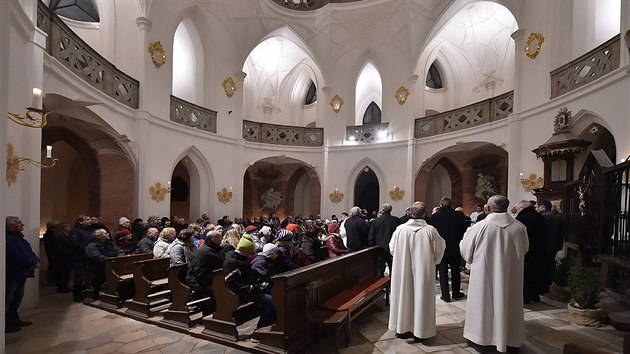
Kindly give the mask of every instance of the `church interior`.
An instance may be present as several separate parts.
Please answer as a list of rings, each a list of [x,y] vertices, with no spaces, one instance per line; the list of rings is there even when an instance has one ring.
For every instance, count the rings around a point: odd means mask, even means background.
[[[25,223],[24,234],[43,263],[29,282],[21,309],[37,322],[48,323],[19,334],[0,334],[0,353],[257,352],[249,343],[228,344],[204,340],[199,331],[183,334],[71,301],[46,289],[46,257],[40,239],[50,219],[74,223],[78,215],[101,216],[106,227],[115,228],[120,217],[178,216],[191,223],[205,213],[214,221],[227,215],[248,220],[265,215],[315,217],[325,220],[357,206],[372,214],[385,202],[393,206],[392,214],[400,217],[415,200],[433,208],[446,195],[468,215],[494,194],[506,195],[510,201],[549,199],[566,218],[565,252],[599,269],[612,321],[599,329],[570,326],[565,305],[552,298],[526,308],[527,342],[522,352],[560,353],[571,342],[603,353],[630,350],[621,330],[630,304],[630,239],[628,210],[630,206],[630,2],[623,0],[178,0],[6,0],[0,13],[0,78],[0,107],[9,113],[0,123],[1,168],[7,177],[0,191],[0,212],[5,216],[18,215]],[[432,344],[409,346],[397,342],[386,329],[387,305],[382,301],[357,319],[348,348],[338,347],[344,353],[442,352],[473,353],[460,336],[466,303],[438,304],[439,338]],[[98,324],[113,330],[86,333],[81,329]],[[314,352],[336,350],[321,342]],[[2,261],[0,275],[4,289],[6,267]],[[5,242],[1,242],[0,255],[5,258]]]

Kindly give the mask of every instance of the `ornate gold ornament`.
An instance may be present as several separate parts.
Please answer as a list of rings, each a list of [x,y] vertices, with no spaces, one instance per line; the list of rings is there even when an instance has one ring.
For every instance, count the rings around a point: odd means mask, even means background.
[[[331,193],[330,193],[329,197],[331,202],[336,204],[341,203],[344,197],[344,194],[337,189],[335,189],[335,191]]]
[[[29,158],[19,157],[14,154],[14,149],[12,144],[8,142],[7,147],[6,175],[6,180],[9,186],[14,183],[17,179],[18,172],[25,169],[19,165],[23,162],[30,164],[37,167],[41,169],[50,168],[54,167],[59,160],[60,159],[52,158],[52,147],[47,145],[47,155],[46,159],[40,162],[33,160]]]
[[[598,128],[597,124],[594,124],[590,127],[589,132],[589,133],[593,135],[598,133],[599,131],[599,126]]]
[[[150,186],[149,191],[149,193],[153,201],[159,202],[165,199],[166,195],[171,192],[170,183],[169,181],[169,187],[167,188],[162,186],[160,182],[156,182],[154,186]]]
[[[232,97],[237,89],[237,88],[236,84],[232,78],[233,77],[229,77],[223,81],[222,86],[227,97],[230,98]]]
[[[400,105],[403,105],[406,101],[409,95],[409,91],[406,87],[402,86],[395,91],[395,97],[397,101]]]
[[[523,173],[520,173],[520,181],[523,188],[525,192],[531,193],[535,188],[539,188],[543,187],[544,183],[544,182],[543,178],[538,176],[534,173],[531,173],[528,178],[524,179],[523,177]]]
[[[217,194],[218,201],[222,203],[223,204],[229,203],[231,200],[233,195],[232,190],[232,188],[228,189],[224,187],[220,190]]]
[[[335,113],[339,112],[342,107],[344,103],[344,101],[340,96],[336,95],[331,99],[330,104],[330,105]]]
[[[153,63],[156,68],[159,68],[166,63],[166,55],[165,50],[164,50],[160,41],[158,41],[150,44],[148,48],[148,51],[150,55],[151,59]]]
[[[537,33],[531,33],[527,41],[526,45],[524,49],[525,53],[529,58],[534,59],[536,58],[540,51],[544,40],[544,35]]]
[[[389,195],[390,199],[396,202],[397,202],[403,199],[405,194],[405,191],[401,189],[397,186],[394,186],[393,190],[389,191]]]

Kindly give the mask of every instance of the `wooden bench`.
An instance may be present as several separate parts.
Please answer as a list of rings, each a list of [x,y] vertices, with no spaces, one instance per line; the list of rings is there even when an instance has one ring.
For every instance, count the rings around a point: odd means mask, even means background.
[[[134,292],[133,269],[133,263],[152,258],[153,254],[136,254],[132,255],[122,256],[106,261],[105,267],[106,283],[106,289],[98,295],[99,301],[98,307],[109,309],[116,309],[120,308],[123,302],[133,297]]]
[[[167,286],[168,280],[168,270],[170,263],[170,258],[159,258],[139,261],[133,264],[133,279],[135,287],[135,293],[132,300],[127,302],[127,309],[126,313],[135,318],[142,320],[146,320],[154,314],[168,308],[170,304],[170,291]]]
[[[260,312],[253,303],[241,304],[237,295],[235,294],[227,287],[222,269],[218,269],[213,272],[213,278],[212,282],[213,290],[216,299],[217,309],[213,315],[202,317],[204,328],[203,333],[212,337],[216,337],[233,341],[238,341],[238,333],[237,326],[242,324],[256,317],[260,316]]]
[[[257,344],[256,348],[262,351],[292,353],[301,352],[309,343],[313,333],[307,333],[307,298],[305,290],[309,284],[315,281],[324,280],[318,289],[322,304],[335,302],[335,308],[344,305],[350,316],[354,318],[371,306],[387,291],[383,289],[389,285],[389,278],[379,278],[378,263],[379,248],[377,246],[330,259],[273,276],[272,298],[278,319],[272,327],[255,330],[261,342]]]
[[[167,311],[163,313],[162,323],[168,326],[172,326],[187,329],[201,323],[202,311],[199,305],[208,300],[208,297],[190,301],[193,293],[189,286],[186,283],[186,276],[188,268],[188,264],[179,264],[168,268],[168,286],[171,292],[171,303]]]

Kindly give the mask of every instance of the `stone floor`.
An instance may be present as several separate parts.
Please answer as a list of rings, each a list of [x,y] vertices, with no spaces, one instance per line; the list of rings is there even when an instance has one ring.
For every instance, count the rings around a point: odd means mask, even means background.
[[[84,354],[126,353],[243,353],[254,345],[247,340],[239,342],[241,349],[232,348],[148,324],[82,304],[73,303],[70,294],[52,294],[49,289],[43,289],[40,304],[36,309],[22,313],[24,319],[33,321],[34,325],[24,328],[20,332],[6,335],[6,354],[34,353],[59,354],[79,353]],[[468,345],[462,336],[467,300],[445,303],[439,299],[438,287],[436,287],[437,318],[438,336],[418,344],[407,344],[404,340],[395,338],[393,331],[387,330],[388,309],[383,301],[361,315],[353,324],[349,348],[340,347],[340,353],[478,353]],[[525,306],[525,323],[526,339],[520,353],[542,353],[546,354],[561,353],[564,343],[575,343],[607,353],[622,353],[623,333],[609,326],[597,328],[582,328],[569,323],[566,305],[543,297],[543,302]],[[306,354],[335,353],[333,338],[324,338],[306,350]],[[254,323],[243,325],[243,332],[252,332]],[[463,283],[464,292],[467,287],[465,276]]]

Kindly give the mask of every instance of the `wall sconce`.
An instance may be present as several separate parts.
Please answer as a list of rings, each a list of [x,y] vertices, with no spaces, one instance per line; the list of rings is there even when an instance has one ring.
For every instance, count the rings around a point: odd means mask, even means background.
[[[229,77],[223,81],[222,85],[224,89],[225,93],[228,98],[231,98],[234,94],[236,90],[237,89],[236,84],[232,78],[230,77]]]
[[[330,104],[331,108],[332,107],[334,112],[337,113],[342,107],[344,103],[344,101],[340,96],[336,95],[331,99]]]
[[[394,186],[393,190],[389,191],[389,193],[390,199],[391,199],[396,202],[397,202],[403,199],[405,194],[405,191],[401,189],[397,186]]]
[[[47,112],[42,109],[42,93],[41,89],[37,88],[33,88],[32,106],[26,108],[26,112],[24,116],[20,116],[19,114],[8,112],[8,118],[14,122],[23,126],[33,128],[40,128],[44,127],[47,123],[47,118],[50,112]]]
[[[14,183],[17,179],[18,172],[25,169],[19,166],[23,162],[30,164],[37,167],[41,169],[54,167],[59,160],[55,158],[52,158],[52,146],[48,145],[47,147],[46,159],[40,162],[29,159],[31,158],[17,157],[14,153],[14,149],[12,144],[8,142],[7,147],[6,177],[7,182],[9,186]]]
[[[149,187],[149,193],[153,201],[159,202],[165,199],[166,195],[167,194],[171,192],[171,182],[168,182],[168,187],[163,187],[160,182],[156,182],[155,185]]]
[[[331,193],[330,193],[329,197],[331,202],[336,204],[341,203],[344,197],[344,194],[337,189],[335,189],[335,191]]]
[[[403,105],[406,101],[409,95],[409,90],[403,86],[401,86],[395,93],[395,97],[397,101],[400,105]]]
[[[229,187],[229,191],[228,189],[224,187],[218,192],[217,193],[217,199],[223,204],[229,203],[231,200],[233,195],[232,191],[232,187]]]
[[[526,43],[524,50],[525,54],[531,59],[535,59],[540,52],[542,45],[544,41],[544,36],[539,33],[531,33]]]
[[[530,174],[528,179],[524,179],[523,177],[523,173],[520,173],[520,181],[523,188],[525,192],[531,193],[535,188],[539,188],[543,187],[544,183],[544,182],[543,178],[538,176],[534,173]]]

